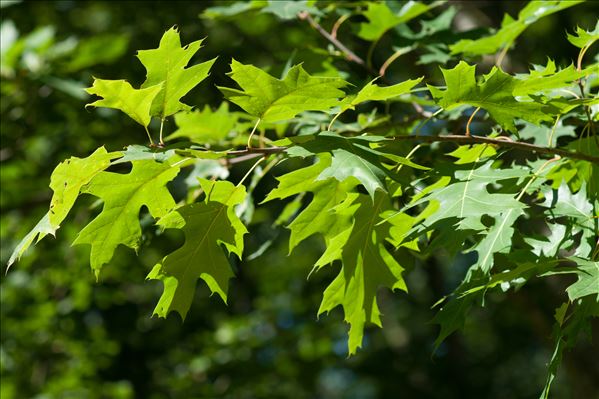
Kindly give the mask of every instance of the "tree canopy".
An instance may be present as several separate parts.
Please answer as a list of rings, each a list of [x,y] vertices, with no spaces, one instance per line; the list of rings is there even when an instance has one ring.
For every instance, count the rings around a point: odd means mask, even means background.
[[[592,338],[599,311],[599,73],[597,5],[581,1],[533,1],[483,6],[477,3],[399,2],[252,1],[203,3],[155,3],[160,16],[131,4],[2,3],[2,258],[10,269],[2,280],[2,395],[57,397],[387,397],[400,393],[420,397],[579,397],[596,392],[599,373]]]

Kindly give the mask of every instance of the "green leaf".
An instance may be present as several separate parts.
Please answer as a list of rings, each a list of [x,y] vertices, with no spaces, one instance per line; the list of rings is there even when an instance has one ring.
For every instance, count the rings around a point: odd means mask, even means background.
[[[482,270],[485,274],[489,273],[493,265],[493,255],[499,253],[509,253],[512,249],[512,237],[514,234],[514,224],[517,219],[524,214],[525,205],[522,203],[518,203],[498,215],[495,219],[495,224],[485,232],[484,238],[477,243],[473,248],[478,254],[478,258],[477,263],[472,267]]]
[[[102,212],[83,229],[79,233],[73,244],[91,244],[90,264],[97,278],[102,267],[112,259],[115,250],[121,244],[134,249],[138,249],[141,236],[141,230],[139,220],[139,213],[142,206],[146,206],[153,217],[158,218],[163,216],[176,206],[170,193],[166,187],[166,183],[172,180],[179,173],[179,167],[147,160],[132,161],[133,168],[129,174],[122,174],[106,171],[98,173],[81,191],[101,198],[104,202]]]
[[[307,151],[307,154],[331,153],[333,158],[330,166],[322,171],[317,180],[323,180],[332,177],[342,182],[349,178],[356,178],[365,188],[373,199],[376,190],[386,191],[385,184],[385,177],[395,177],[383,164],[384,153],[371,148],[369,144],[385,141],[384,137],[370,136],[363,136],[347,138],[331,132],[323,132],[318,135],[311,137],[301,136],[297,139],[302,140],[295,145]]]
[[[586,190],[584,186],[582,188],[577,194],[572,193],[566,184],[562,182],[558,190],[546,190],[544,194],[545,198],[544,206],[550,208],[551,213],[561,216],[567,216],[585,221],[592,218],[593,207],[586,195]]]
[[[117,109],[122,111],[147,129],[151,119],[150,110],[152,103],[161,90],[161,84],[159,84],[141,89],[134,89],[126,80],[106,80],[94,78],[94,82],[92,87],[86,89],[87,93],[99,96],[103,98],[85,106],[103,107]]]
[[[313,192],[313,199],[293,221],[288,226],[291,232],[289,240],[289,252],[291,252],[300,242],[313,235],[319,233],[327,236],[337,229],[337,218],[334,212],[334,208],[346,199],[350,190],[356,185],[354,180],[350,179],[340,182],[335,179],[327,179],[327,180],[315,182],[309,191]]]
[[[261,12],[274,14],[279,18],[283,20],[290,20],[298,18],[298,13],[305,11],[313,15],[322,15],[322,13],[316,8],[310,5],[314,1],[300,0],[269,0],[267,6],[261,9]]]
[[[435,350],[437,350],[441,343],[450,335],[454,332],[463,328],[465,323],[466,317],[477,297],[476,295],[469,295],[463,297],[453,298],[439,310],[431,322],[440,325],[440,331],[435,341],[434,346]]]
[[[519,118],[537,124],[543,121],[552,121],[554,117],[559,111],[540,103],[529,101],[518,101],[514,96],[513,92],[518,89],[520,81],[496,68],[486,75],[482,83],[477,83],[475,79],[475,67],[461,61],[454,69],[441,69],[448,89],[442,90],[429,85],[428,87],[436,102],[446,110],[451,110],[461,105],[466,104],[484,109],[506,130],[515,131],[514,119]]]
[[[586,31],[580,27],[577,27],[576,30],[575,35],[568,34],[567,37],[568,41],[577,47],[581,48],[587,48],[591,46],[595,41],[599,40],[599,21],[598,21],[593,31]]]
[[[139,145],[128,145],[123,153],[122,151],[122,157],[111,163],[114,165],[133,161],[146,160],[152,160],[156,162],[163,163],[176,156],[176,153],[174,149],[169,149],[150,147]]]
[[[370,41],[377,41],[390,29],[400,24],[405,23],[434,8],[446,2],[444,1],[436,1],[430,4],[416,1],[407,1],[396,15],[384,2],[369,2],[367,10],[363,14],[369,21],[361,24],[358,34],[360,38]]]
[[[378,78],[371,81],[365,86],[354,96],[348,96],[343,102],[342,108],[339,114],[349,109],[353,109],[360,104],[369,101],[384,101],[407,93],[423,79],[422,77],[417,79],[408,80],[398,84],[390,86],[382,87],[375,84],[374,83]]]
[[[448,50],[446,45],[442,44],[432,44],[428,45],[424,45],[423,47],[427,52],[421,55],[420,55],[418,60],[417,65],[424,65],[433,63],[446,64],[452,57],[448,54]]]
[[[485,159],[495,155],[497,152],[494,147],[488,145],[480,144],[460,146],[455,150],[447,154],[447,155],[458,159],[454,163],[457,165],[465,164],[469,164],[474,162],[478,162]]]
[[[451,25],[454,18],[458,11],[457,7],[450,6],[440,14],[431,20],[420,20],[421,29],[418,33],[414,33],[407,25],[403,25],[401,29],[397,29],[399,34],[404,37],[416,41],[424,42],[420,39],[431,36],[437,33],[451,29]]]
[[[377,291],[381,286],[392,290],[399,289],[408,291],[402,276],[403,269],[384,246],[389,229],[389,224],[378,224],[383,219],[378,215],[392,208],[388,196],[378,190],[373,201],[367,196],[354,194],[351,206],[340,208],[336,211],[340,216],[351,217],[351,222],[334,237],[327,242],[327,247],[332,249],[330,253],[325,252],[314,267],[319,268],[337,259],[342,261],[341,271],[325,291],[318,313],[328,312],[340,304],[343,308],[346,322],[350,324],[348,347],[351,355],[362,345],[363,331],[367,322],[381,327],[380,313],[376,298]]]
[[[71,157],[58,165],[53,172],[51,178],[50,187],[54,192],[50,205],[49,218],[49,222],[53,229],[58,229],[72,207],[80,193],[81,188],[91,180],[95,175],[108,167],[112,159],[119,157],[123,154],[119,152],[114,152],[108,153],[104,147],[100,147],[92,154],[86,158]]]
[[[338,89],[348,84],[341,79],[310,76],[299,64],[290,69],[284,79],[280,80],[251,65],[244,65],[233,59],[231,65],[231,71],[228,75],[240,86],[242,90],[224,87],[218,87],[228,100],[236,104],[250,114],[257,117],[266,122],[274,122],[289,119],[304,111],[326,111],[335,106],[339,105],[339,98],[344,96],[344,92]]]
[[[526,243],[532,246],[532,252],[538,257],[547,257],[551,258],[556,256],[561,247],[572,243],[572,239],[567,236],[567,228],[565,225],[554,223],[548,223],[547,227],[550,233],[542,236],[542,239],[536,239],[532,237],[527,237],[524,239]]]
[[[573,255],[583,257],[589,257],[595,245],[597,233],[596,223],[598,204],[593,205],[587,197],[586,189],[586,185],[582,186],[578,193],[574,194],[564,181],[557,190],[548,188],[544,190],[545,201],[542,205],[548,208],[545,212],[548,219],[553,219],[561,217],[566,217],[570,218],[570,227],[572,236],[581,232],[580,243]]]
[[[557,147],[557,140],[561,137],[576,137],[576,127],[568,124],[564,124],[564,122],[561,118],[557,123],[550,127],[540,125],[542,126],[535,125],[524,121],[524,127],[519,129],[518,134],[521,140],[531,140],[537,145],[545,147]],[[557,180],[561,182],[561,179]]]
[[[556,72],[555,62],[549,59],[547,65],[543,68],[531,71],[530,74],[517,75],[518,81],[511,93],[515,96],[529,96],[532,94],[546,92],[557,89],[569,87],[574,82],[581,77],[588,76],[591,72],[590,68],[583,71],[577,71],[573,65]]]
[[[459,181],[445,186],[437,187],[409,205],[413,206],[429,201],[438,204],[438,210],[424,220],[422,224],[416,227],[418,231],[422,231],[438,222],[446,220],[457,219],[456,227],[460,229],[470,229],[478,231],[483,231],[487,229],[481,222],[481,216],[487,215],[497,220],[506,210],[514,209],[517,213],[522,207],[522,203],[514,198],[516,194],[496,193],[489,193],[487,185],[503,180],[527,176],[529,172],[522,168],[504,169],[496,169],[491,166],[492,162],[488,162],[477,169],[475,163],[470,171],[457,171],[455,176]],[[503,231],[504,226],[496,232],[500,233]]]
[[[563,355],[564,350],[574,347],[581,333],[585,333],[590,338],[592,333],[591,329],[592,321],[599,316],[599,302],[595,301],[590,298],[585,298],[578,303],[574,303],[569,317],[565,323],[556,322],[554,334],[556,345],[548,367],[548,373],[544,389],[539,399],[548,399],[551,385],[555,377]]]
[[[201,185],[207,195],[204,202],[190,204],[174,210],[159,221],[159,225],[166,229],[171,228],[181,229],[186,236],[183,246],[166,256],[160,264],[156,265],[148,276],[149,279],[158,279],[164,282],[164,291],[154,311],[159,317],[165,317],[172,311],[177,311],[184,320],[192,302],[197,280],[202,278],[213,293],[217,293],[226,304],[229,279],[234,276],[233,272],[221,244],[231,253],[241,257],[243,250],[243,235],[247,233],[247,229],[235,214],[234,207],[245,200],[246,192],[244,186],[236,186],[226,181],[215,182],[200,178]]]
[[[119,152],[107,153],[104,147],[100,147],[93,154],[86,158],[71,157],[58,165],[52,173],[50,186],[54,192],[51,202],[49,211],[19,243],[9,258],[8,267],[18,260],[34,241],[38,242],[49,234],[54,236],[56,231],[69,212],[80,193],[81,188],[91,180],[95,175],[109,166],[111,160],[123,154]]]
[[[113,62],[123,55],[127,50],[129,43],[129,36],[121,34],[106,34],[88,37],[80,42],[74,52],[72,57],[68,62],[65,68],[68,72],[78,71],[99,64],[109,64]]]
[[[278,187],[270,192],[264,202],[278,198],[282,199],[305,192],[313,192],[313,198],[306,208],[304,208],[288,226],[291,232],[289,240],[289,253],[300,243],[310,236],[318,233],[323,234],[325,238],[336,234],[338,224],[334,209],[346,199],[348,194],[358,183],[354,178],[341,182],[335,179],[318,180],[319,175],[331,164],[331,157],[327,154],[320,154],[316,164],[290,172],[276,179],[280,181]]]
[[[56,230],[51,224],[49,220],[49,213],[48,211],[36,225],[19,243],[15,248],[12,253],[8,261],[7,266],[7,271],[14,262],[20,259],[23,254],[31,245],[34,241],[37,243],[47,235],[49,234],[54,235]]]
[[[569,259],[577,263],[577,269],[576,273],[578,277],[577,281],[569,286],[566,290],[569,298],[571,302],[588,295],[595,295],[595,299],[599,304],[599,262],[573,257]]]
[[[184,137],[195,143],[202,144],[215,144],[220,142],[227,137],[227,136],[235,126],[238,120],[238,115],[229,111],[227,102],[222,102],[218,109],[213,111],[207,104],[202,111],[195,110],[188,113],[177,113],[174,118],[178,129],[165,139],[172,140],[176,138]]]
[[[552,260],[545,260],[541,261],[537,258],[534,262],[518,262],[518,265],[514,269],[506,270],[496,274],[490,274],[483,279],[474,279],[468,276],[465,281],[455,292],[459,298],[465,297],[481,291],[487,291],[500,286],[503,291],[507,291],[507,289],[513,286],[517,287],[522,285],[522,283],[531,279],[532,277],[540,275],[546,275],[549,271],[555,267],[556,262]]]
[[[458,54],[465,53],[471,55],[481,55],[494,53],[500,49],[507,46],[511,46],[515,39],[530,25],[544,17],[569,7],[582,3],[584,1],[568,0],[560,1],[530,1],[520,12],[516,21],[506,13],[499,30],[493,34],[489,36],[474,40],[468,39],[464,39],[450,46],[452,54]]]
[[[202,18],[216,19],[236,16],[236,15],[244,13],[251,10],[259,9],[267,5],[267,0],[252,0],[250,1],[245,1],[231,2],[223,3],[227,5],[220,6],[216,6],[207,8],[201,15]]]
[[[201,47],[203,40],[199,40],[182,47],[178,31],[173,27],[164,33],[158,48],[147,50],[140,50],[137,55],[147,71],[146,81],[142,84],[142,88],[150,87],[161,84],[161,89],[153,101],[151,108],[151,115],[163,119],[179,111],[188,111],[192,108],[180,102],[181,98],[207,77],[216,58],[197,65],[186,68],[190,60]]]
[[[315,184],[315,181],[322,171],[330,165],[331,157],[327,155],[322,155],[318,157],[318,162],[310,166],[295,170],[277,178],[279,182],[278,186],[269,193],[263,203],[275,199],[283,199],[306,191],[310,191]]]

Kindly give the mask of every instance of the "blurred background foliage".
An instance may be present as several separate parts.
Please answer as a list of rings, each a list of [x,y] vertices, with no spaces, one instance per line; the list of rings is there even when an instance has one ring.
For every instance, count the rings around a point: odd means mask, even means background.
[[[288,257],[285,229],[272,225],[282,208],[278,203],[256,209],[246,244],[248,254],[254,253],[266,242],[272,242],[268,252],[235,265],[237,278],[233,280],[227,307],[201,283],[185,324],[176,315],[164,320],[150,317],[162,287],[143,280],[160,255],[181,245],[182,237],[166,234],[136,254],[121,247],[97,284],[89,268],[86,248],[69,246],[93,209],[92,201],[79,204],[56,238],[42,242],[1,278],[1,398],[391,398],[525,398],[538,396],[552,350],[551,330],[553,309],[560,303],[560,280],[533,281],[526,291],[487,298],[486,307],[475,312],[462,333],[451,336],[434,355],[432,350],[438,327],[431,323],[433,303],[458,285],[468,262],[439,256],[407,273],[410,295],[381,293],[385,329],[367,329],[364,348],[352,359],[346,356],[346,329],[340,309],[317,321],[316,314],[324,286],[333,276],[332,268],[306,278],[323,245],[315,239]],[[307,22],[294,18],[282,20],[269,13],[252,12],[226,16],[233,3],[200,1],[107,2],[51,1],[17,2],[2,1],[1,24],[1,262],[5,265],[14,246],[47,210],[50,173],[57,163],[72,155],[85,157],[101,144],[113,151],[144,140],[144,132],[123,114],[105,109],[86,111],[87,94],[81,89],[90,85],[93,76],[110,79],[125,78],[137,86],[144,78],[143,66],[133,57],[137,49],[155,48],[163,32],[174,24],[180,28],[184,43],[207,36],[201,59],[219,56],[209,79],[187,97],[189,104],[217,106],[223,99],[214,86],[229,83],[225,74],[232,56],[280,75],[291,56],[313,74],[339,75],[358,85],[371,79],[367,72],[343,59]],[[577,54],[564,35],[578,25],[593,28],[598,7],[589,2],[543,19],[528,29],[503,64],[511,72],[524,72],[531,63],[544,64],[548,55],[561,65],[570,64]],[[583,341],[566,356],[552,392],[555,398],[590,398],[599,392],[599,352]],[[505,11],[515,16],[525,2],[449,2],[458,9],[451,32],[498,27]],[[424,75],[439,77],[439,62],[424,63],[414,51],[391,66],[386,77],[393,82]],[[337,36],[358,54],[366,55],[369,44],[355,36],[356,24],[343,24]],[[397,45],[388,34],[377,46],[372,62],[379,66]],[[254,198],[259,202],[276,183],[270,176],[258,184]],[[361,6],[360,2],[335,2],[327,5],[345,11]],[[275,167],[276,176],[292,169],[292,163]],[[336,18],[322,18],[323,25],[329,30]],[[448,4],[426,15],[431,18],[448,8]],[[445,32],[444,39],[454,43],[457,34]],[[420,27],[417,21],[407,26],[416,32]],[[241,175],[247,164],[231,171]]]

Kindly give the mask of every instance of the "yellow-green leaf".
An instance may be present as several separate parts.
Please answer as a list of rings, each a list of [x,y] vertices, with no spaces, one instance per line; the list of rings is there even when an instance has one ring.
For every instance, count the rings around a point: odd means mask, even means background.
[[[152,116],[157,116],[163,119],[179,111],[192,109],[188,106],[178,101],[198,84],[208,76],[210,69],[216,58],[197,65],[186,68],[187,64],[200,48],[203,40],[197,40],[182,48],[178,31],[174,27],[165,32],[157,49],[140,50],[137,55],[147,71],[146,81],[142,84],[142,88],[149,87],[160,84],[162,88],[152,103],[151,112]]]
[[[89,93],[103,98],[101,99],[87,105],[87,106],[102,107],[118,109],[124,112],[134,120],[146,128],[149,124],[151,119],[150,110],[152,103],[161,90],[161,84],[159,84],[141,89],[134,89],[126,80],[111,80],[95,79],[92,87],[85,89]]]
[[[293,66],[282,80],[273,77],[255,66],[242,64],[233,59],[231,65],[231,71],[228,75],[240,86],[242,90],[225,87],[218,87],[227,99],[236,104],[250,114],[257,117],[266,122],[274,122],[289,119],[304,111],[326,111],[335,106],[339,105],[339,98],[344,96],[344,92],[340,88],[346,86],[346,82],[338,78],[315,77],[310,75],[299,65]]]

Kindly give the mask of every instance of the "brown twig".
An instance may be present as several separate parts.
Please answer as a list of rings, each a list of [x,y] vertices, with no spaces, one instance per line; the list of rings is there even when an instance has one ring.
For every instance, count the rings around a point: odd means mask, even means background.
[[[466,125],[466,131],[465,135],[467,136],[471,136],[470,129],[470,125],[475,115],[481,108],[479,107],[477,107],[472,113]]]
[[[336,47],[344,53],[349,60],[359,65],[367,71],[373,76],[379,77],[385,84],[391,84],[384,75],[386,69],[389,65],[383,65],[384,69],[381,71],[377,71],[366,63],[363,59],[350,50],[336,38],[337,31],[335,27],[339,28],[337,25],[333,28],[334,36],[328,32],[310,16],[308,12],[304,11],[297,14],[299,19],[308,21],[311,26],[315,29],[325,38]],[[416,108],[417,113],[421,114]]]
[[[265,148],[247,147],[243,150],[235,150],[226,152],[228,155],[237,156],[241,156],[251,154],[259,154],[266,155],[280,153],[285,151],[288,147],[267,147]]]
[[[324,37],[336,47],[345,54],[347,58],[351,61],[356,63],[366,68],[366,64],[364,60],[349,49],[335,37],[328,32],[319,24],[314,20],[308,12],[304,11],[298,14],[299,19],[308,21],[310,25],[320,33]]]
[[[589,155],[579,152],[574,152],[562,149],[538,146],[533,144],[517,141],[512,141],[496,138],[492,138],[473,135],[469,136],[453,135],[439,135],[435,136],[413,135],[394,136],[393,139],[398,140],[420,141],[429,143],[436,142],[452,142],[458,144],[490,144],[513,149],[542,154],[557,155],[572,159],[577,159],[599,164],[599,157]],[[266,148],[247,148],[243,150],[228,151],[228,155],[234,157],[228,160],[228,163],[235,163],[240,162],[260,156],[281,153],[287,150],[287,147],[270,147]]]
[[[346,14],[344,15],[343,15],[335,22],[331,31],[331,37],[335,38],[337,37],[337,33],[341,25],[342,24],[348,19],[351,17],[351,14]]]
[[[593,156],[578,152],[574,152],[557,148],[543,147],[528,143],[516,141],[508,141],[496,138],[491,138],[473,135],[469,136],[459,135],[418,136],[410,135],[412,136],[395,136],[394,139],[399,140],[409,140],[429,142],[453,142],[459,144],[491,144],[504,147],[543,154],[558,155],[569,158],[583,160],[599,164],[599,157]]]

